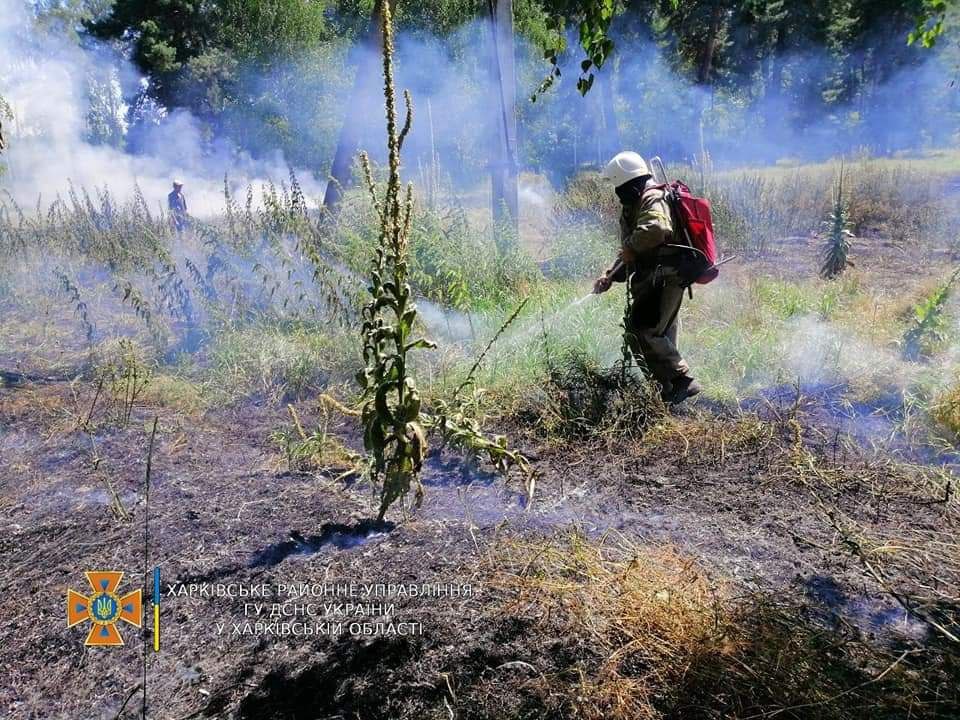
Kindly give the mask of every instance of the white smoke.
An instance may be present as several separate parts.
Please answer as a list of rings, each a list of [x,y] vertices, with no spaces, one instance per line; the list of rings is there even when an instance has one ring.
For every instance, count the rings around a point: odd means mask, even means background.
[[[524,207],[543,212],[551,209],[555,194],[548,181],[544,178],[537,176],[524,175],[520,179],[518,186],[518,194],[520,202]]]
[[[887,347],[876,344],[842,326],[813,315],[806,315],[792,319],[786,324],[776,352],[781,359],[780,366],[765,380],[769,386],[785,379],[799,380],[802,384],[847,383],[854,387],[896,387],[903,392],[919,380],[923,367],[904,361],[895,347]]]
[[[428,330],[433,334],[454,341],[463,341],[471,339],[475,333],[467,315],[448,308],[444,308],[437,304],[423,298],[417,298],[416,302],[418,311]]]
[[[121,77],[127,87],[145,83],[127,61],[107,49],[79,47],[73,40],[37,29],[31,7],[21,0],[0,0],[0,93],[12,107],[15,121],[3,123],[10,147],[3,159],[7,167],[1,182],[19,204],[32,207],[40,197],[44,205],[73,187],[99,190],[107,187],[121,201],[132,196],[138,186],[151,205],[162,205],[175,177],[183,180],[190,211],[203,216],[222,210],[224,175],[228,176],[234,191],[241,194],[250,183],[256,188],[269,180],[278,183],[288,177],[288,169],[279,152],[270,161],[254,160],[247,154],[235,152],[225,145],[212,149],[204,144],[200,123],[184,110],[165,115],[147,143],[148,154],[135,154],[91,141],[88,124],[91,110],[123,132],[127,107],[121,93]],[[322,195],[323,185],[313,182],[309,172],[299,171],[297,177],[309,197]],[[91,98],[96,98],[97,108],[91,108]]]

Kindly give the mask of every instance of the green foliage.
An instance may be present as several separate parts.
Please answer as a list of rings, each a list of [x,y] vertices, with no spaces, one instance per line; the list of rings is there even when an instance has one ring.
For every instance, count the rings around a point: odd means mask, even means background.
[[[751,294],[760,308],[766,313],[779,320],[787,320],[805,315],[813,311],[815,304],[815,299],[807,288],[798,284],[765,278],[758,278],[750,283]]]
[[[418,477],[426,451],[427,441],[420,420],[421,396],[408,369],[408,352],[435,347],[430,341],[414,337],[417,312],[408,280],[408,242],[413,205],[412,186],[407,186],[405,197],[401,197],[400,152],[413,120],[409,93],[405,94],[407,113],[403,128],[398,130],[393,73],[393,27],[389,3],[384,3],[382,18],[384,91],[387,120],[387,141],[389,157],[389,170],[384,199],[379,201],[368,158],[364,152],[362,162],[372,201],[380,220],[380,231],[369,276],[369,301],[362,311],[362,326],[364,369],[356,376],[362,391],[361,418],[364,430],[364,447],[371,454],[370,475],[381,486],[378,519],[382,520],[389,507],[408,493],[415,482],[417,503],[423,497]]]
[[[327,27],[325,3],[296,0],[216,0],[202,3],[191,0],[150,1],[118,0],[107,15],[86,22],[93,36],[123,44],[130,42],[134,64],[151,80],[148,91],[165,107],[186,107],[209,125],[210,132],[228,132],[238,143],[255,154],[282,147],[290,161],[317,166],[329,159],[340,118],[329,102],[330,92],[341,89],[349,78],[338,77],[342,68],[342,51]]]
[[[424,422],[430,431],[439,435],[443,445],[452,447],[469,457],[486,459],[500,474],[507,475],[512,468],[518,468],[524,480],[528,500],[533,498],[535,487],[535,476],[528,460],[522,453],[509,448],[507,436],[499,435],[489,436],[482,431],[481,424],[461,397],[452,403],[441,400],[434,402],[431,414],[425,416]],[[474,397],[475,404],[479,404],[479,397]]]
[[[946,304],[955,283],[960,275],[960,269],[956,269],[949,278],[923,299],[914,309],[914,322],[903,338],[901,346],[904,359],[917,360],[929,356],[933,348],[945,339],[946,320],[945,316]]]
[[[898,146],[950,143],[953,124],[916,113],[910,133],[895,132],[871,106],[884,81],[931,59],[923,53],[892,45],[891,32],[914,22],[923,1],[878,5],[859,0],[814,6],[802,3],[672,2],[644,3],[518,0],[513,4],[515,29],[523,39],[516,46],[518,87],[525,96],[534,87],[538,105],[520,103],[518,114],[522,166],[551,173],[555,182],[609,153],[615,114],[622,146],[655,147],[663,156],[690,156],[702,125],[704,145],[727,157],[750,150],[749,140],[758,127],[775,140],[778,129],[771,126],[770,102],[787,109],[777,120],[786,140],[793,140],[793,129],[827,123],[838,144],[857,145],[869,129],[868,144],[884,152]],[[289,162],[324,172],[333,156],[347,103],[352,103],[351,45],[366,31],[371,3],[355,0],[304,2],[300,0],[173,0],[169,2],[118,0],[107,13],[81,13],[95,36],[131,46],[135,63],[151,80],[147,90],[166,107],[187,107],[204,123],[208,136],[227,136],[256,157],[280,148]],[[424,89],[447,88],[455,76],[460,125],[441,139],[440,156],[457,158],[445,169],[469,183],[487,167],[487,66],[476,58],[486,52],[485,37],[478,46],[475,20],[488,16],[489,5],[471,0],[434,0],[398,4],[398,23],[413,36],[446,54],[452,61],[441,80],[431,63],[404,62],[403,72]],[[698,78],[715,8],[721,11],[708,78]],[[98,140],[117,144],[101,106],[89,134]],[[660,46],[668,64],[613,49],[614,35],[621,49]],[[924,91],[934,107],[942,94],[944,113],[954,116],[948,83]],[[579,61],[576,81],[545,94],[570,60]],[[700,92],[685,82],[712,84],[710,111],[704,115]],[[824,48],[827,58],[813,67],[807,49]],[[856,99],[857,112],[837,112],[843,104]],[[600,71],[608,81],[601,93],[594,83]],[[681,82],[663,82],[670,69],[679,73]],[[544,54],[550,66],[544,81]]]
[[[140,69],[153,77],[159,97],[167,103],[173,99],[173,78],[184,63],[201,52],[213,35],[212,17],[203,4],[188,0],[170,0],[143,2],[136,0],[121,0],[113,5],[108,16],[89,22],[88,27],[95,36],[105,39],[119,39],[130,33],[136,33],[132,50],[134,60]]]
[[[924,0],[922,11],[917,15],[915,27],[909,34],[907,40],[908,44],[920,43],[924,48],[931,48],[936,44],[937,40],[945,32],[945,23],[948,9],[951,4],[948,0]]]
[[[270,63],[312,48],[326,36],[323,3],[303,3],[299,0],[221,0],[211,3],[199,3],[192,0],[169,0],[142,2],[135,0],[120,0],[115,2],[106,16],[88,22],[89,31],[100,38],[118,40],[134,32],[133,58],[141,70],[158,80],[160,97],[165,101],[173,101],[175,75],[189,62],[206,54],[227,51],[236,59]]]
[[[493,237],[486,236],[471,225],[464,210],[458,206],[448,210],[415,209],[410,238],[410,282],[419,295],[460,311],[468,311],[478,308],[501,307],[509,303],[540,275],[537,268],[527,253],[511,241],[506,248],[498,248],[495,239],[498,233],[492,232]]]
[[[318,42],[329,37],[324,12],[324,3],[298,0],[221,0],[214,5],[211,22],[215,29],[215,43],[221,46],[232,49],[240,59],[255,59],[262,63],[274,63],[283,58],[292,57],[315,48]]]
[[[850,240],[853,235],[850,229],[849,215],[847,203],[843,193],[844,170],[841,163],[839,179],[836,187],[832,211],[828,220],[825,224],[827,229],[827,237],[822,252],[822,260],[819,273],[822,278],[829,280],[839,277],[851,263],[849,257],[851,246]]]
[[[560,59],[567,46],[566,35],[568,25],[576,28],[578,43],[584,55],[579,64],[580,70],[576,85],[577,90],[583,97],[592,89],[595,78],[595,70],[599,71],[614,51],[614,44],[610,32],[612,22],[617,14],[624,12],[625,7],[615,0],[563,0],[544,5],[548,15],[546,26],[547,32],[543,34],[541,41],[544,58],[550,65],[550,70],[531,97],[531,101],[535,102],[561,78]],[[680,5],[679,0],[669,0],[668,6],[674,10]]]
[[[579,43],[585,55],[580,64],[580,74],[577,81],[577,91],[586,96],[594,83],[594,69],[599,70],[613,50],[613,43],[608,34],[616,6],[615,0],[602,0],[598,2],[584,2],[580,0],[570,0],[551,4],[548,27],[552,32],[544,49],[544,57],[550,64],[550,70],[530,99],[534,102],[560,78],[559,58],[566,46],[566,25],[571,24],[578,28]]]
[[[86,98],[87,102],[86,131],[86,139],[92,144],[102,144],[122,149],[125,141],[124,110],[122,97],[119,92],[119,82],[115,72],[111,70],[104,72],[92,73],[87,78]]]
[[[469,234],[467,222],[461,209],[453,210],[449,222],[434,213],[419,214],[412,230],[411,247],[411,281],[421,296],[457,310],[467,310],[471,308],[478,292],[478,288],[470,286],[470,263],[464,261],[472,252],[474,243]]]

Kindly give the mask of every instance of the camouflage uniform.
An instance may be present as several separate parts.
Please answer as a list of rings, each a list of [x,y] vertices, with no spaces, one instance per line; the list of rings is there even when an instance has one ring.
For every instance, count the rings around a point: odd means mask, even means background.
[[[623,205],[620,221],[620,236],[622,245],[631,249],[636,255],[634,262],[620,270],[612,279],[621,283],[629,277],[631,282],[632,304],[627,339],[635,357],[644,361],[650,373],[669,392],[674,380],[688,374],[688,367],[677,349],[678,322],[677,318],[684,291],[676,269],[682,251],[662,246],[672,241],[672,224],[670,210],[663,191],[649,185],[635,201]]]

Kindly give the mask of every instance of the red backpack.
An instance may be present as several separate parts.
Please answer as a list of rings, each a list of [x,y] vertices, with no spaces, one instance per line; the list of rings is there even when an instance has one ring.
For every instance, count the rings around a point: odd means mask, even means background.
[[[670,183],[658,186],[664,193],[673,215],[676,239],[692,250],[693,260],[689,275],[692,281],[699,284],[708,284],[720,274],[709,200],[693,196],[688,188],[683,182],[676,180]]]

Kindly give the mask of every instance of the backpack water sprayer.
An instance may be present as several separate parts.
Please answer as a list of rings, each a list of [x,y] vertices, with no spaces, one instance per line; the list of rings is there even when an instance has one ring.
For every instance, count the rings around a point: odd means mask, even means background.
[[[666,246],[685,250],[688,254],[679,269],[688,287],[693,284],[706,284],[712,282],[719,274],[719,267],[735,258],[718,259],[709,199],[694,196],[687,185],[678,180],[669,181],[662,161],[659,157],[653,157],[650,162],[654,180],[659,183],[656,187],[664,192],[667,203],[670,208],[674,229],[674,239],[679,241]]]

